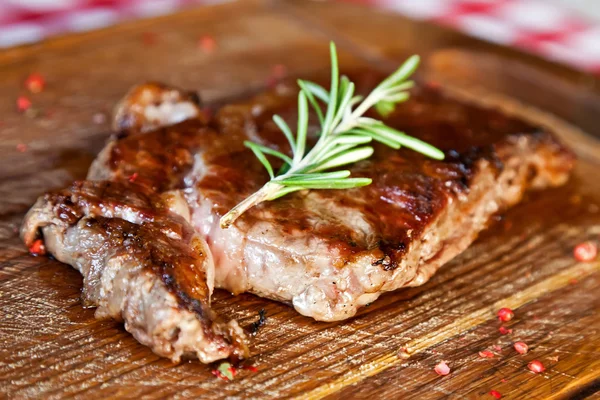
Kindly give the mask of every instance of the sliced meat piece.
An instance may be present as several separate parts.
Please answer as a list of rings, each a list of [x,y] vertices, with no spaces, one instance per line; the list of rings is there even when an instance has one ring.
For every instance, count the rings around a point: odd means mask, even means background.
[[[130,168],[156,168],[163,159],[171,166],[174,148],[189,149],[194,164],[186,166],[187,174],[178,174],[171,187],[180,187],[190,206],[192,226],[207,240],[215,261],[216,285],[235,293],[248,292],[292,304],[302,314],[327,321],[349,318],[362,306],[373,301],[383,293],[403,287],[421,285],[442,265],[464,250],[488,224],[492,215],[519,202],[527,189],[537,189],[564,184],[573,166],[574,157],[550,132],[499,112],[459,102],[432,88],[417,87],[411,99],[386,120],[387,124],[434,144],[445,151],[447,159],[438,162],[406,149],[394,150],[377,144],[373,158],[351,166],[353,175],[373,178],[373,185],[357,189],[298,192],[251,209],[226,231],[219,227],[219,218],[240,201],[260,188],[269,178],[251,151],[243,147],[243,141],[250,139],[284,152],[290,152],[285,139],[270,118],[277,112],[294,125],[296,96],[293,91],[270,92],[244,102],[223,107],[207,127],[193,120],[118,141],[90,174],[90,179],[120,176]],[[358,87],[372,87],[376,81],[372,75],[366,75],[358,81]],[[153,186],[160,186],[160,179],[155,178]]]
[[[60,261],[71,265],[84,275],[83,294],[85,304],[97,307],[96,318],[111,317],[124,322],[126,329],[140,342],[151,347],[155,353],[178,361],[183,357],[196,357],[205,363],[228,357],[242,358],[248,355],[247,341],[244,333],[235,321],[222,322],[209,307],[214,268],[209,249],[184,218],[169,211],[178,207],[178,198],[171,193],[161,197],[144,186],[123,183],[98,181],[94,182],[77,182],[69,189],[48,194],[40,198],[27,215],[21,233],[26,244],[30,246],[41,233],[48,251]]]

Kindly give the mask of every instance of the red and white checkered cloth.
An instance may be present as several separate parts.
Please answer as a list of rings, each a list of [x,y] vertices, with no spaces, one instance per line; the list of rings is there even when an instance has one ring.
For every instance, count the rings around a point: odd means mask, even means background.
[[[426,20],[453,28],[475,37],[540,55],[545,58],[568,64],[577,68],[600,74],[600,25],[596,25],[566,10],[559,4],[546,0],[344,0],[352,2],[371,5],[403,14],[414,19]]]
[[[79,32],[106,27],[122,21],[168,14],[189,6],[221,2],[227,0],[0,0],[0,47],[7,47],[16,45],[36,42],[53,35],[69,32]]]
[[[482,39],[518,48],[585,70],[600,74],[600,25],[595,25],[580,16],[568,12],[559,5],[545,0],[342,0],[379,7],[411,17],[445,25]],[[188,6],[217,2],[222,0],[0,0],[0,47],[35,42],[52,35],[65,32],[89,30],[108,26],[125,20],[166,14]]]

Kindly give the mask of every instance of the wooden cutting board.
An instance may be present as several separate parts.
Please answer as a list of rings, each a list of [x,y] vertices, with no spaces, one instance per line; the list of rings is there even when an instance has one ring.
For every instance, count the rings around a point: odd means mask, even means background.
[[[0,52],[0,281],[0,398],[290,398],[357,398],[386,399],[489,398],[490,389],[514,399],[584,398],[600,387],[600,262],[576,263],[572,248],[585,240],[599,240],[600,228],[600,98],[597,79],[513,51],[477,41],[451,31],[354,6],[312,2],[247,1],[214,6],[69,37]],[[210,367],[194,362],[170,363],[136,342],[117,322],[94,320],[93,311],[80,305],[81,278],[77,272],[57,261],[29,256],[15,233],[25,212],[39,194],[82,176],[110,133],[106,116],[119,97],[134,83],[155,79],[199,91],[205,102],[216,105],[264,88],[283,67],[289,76],[304,76],[327,68],[329,38],[337,42],[343,67],[391,68],[409,54],[418,52],[428,60],[421,71],[460,97],[502,107],[553,127],[581,156],[572,181],[565,187],[530,195],[527,201],[502,216],[469,250],[441,269],[427,285],[387,294],[344,323],[320,323],[301,316],[287,306],[250,295],[233,296],[217,291],[213,301],[218,311],[247,325],[256,320],[259,309],[266,309],[267,323],[254,340],[251,362],[259,371],[243,371],[230,383],[213,377]],[[41,94],[30,95],[35,111],[17,113],[15,103],[25,77],[32,72],[42,73],[48,86]],[[513,332],[502,336],[495,314],[501,306],[515,309],[515,319],[504,325]],[[587,133],[519,104],[515,99],[553,112]],[[528,361],[536,359],[546,365],[546,371],[536,375],[527,370]],[[441,378],[432,369],[444,359],[453,371]],[[216,40],[216,47],[211,52],[197,43],[204,34]],[[511,345],[521,339],[531,350],[520,356]],[[494,358],[479,357],[481,350],[492,350]]]

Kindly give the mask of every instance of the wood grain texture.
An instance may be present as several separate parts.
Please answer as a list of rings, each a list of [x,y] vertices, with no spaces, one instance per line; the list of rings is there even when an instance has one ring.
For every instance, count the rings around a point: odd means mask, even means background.
[[[0,397],[13,398],[325,398],[489,398],[491,388],[508,398],[525,399],[566,398],[589,395],[600,382],[600,263],[577,264],[572,256],[573,246],[584,240],[598,240],[600,232],[600,152],[596,138],[502,96],[509,96],[552,111],[590,132],[600,106],[595,79],[430,26],[351,7],[312,3],[252,1],[216,6],[149,21],[143,21],[0,53],[0,116],[0,328]],[[424,48],[430,59],[426,73],[469,101],[485,101],[554,126],[582,157],[568,186],[530,195],[526,202],[506,214],[462,255],[440,270],[427,285],[387,294],[344,323],[320,323],[298,315],[290,307],[250,295],[231,296],[219,290],[212,301],[218,312],[248,325],[256,319],[259,309],[266,309],[267,323],[254,340],[252,362],[259,372],[242,371],[232,383],[215,379],[208,367],[192,361],[174,365],[136,342],[117,322],[94,320],[93,310],[80,307],[81,278],[76,271],[53,260],[28,256],[15,231],[29,205],[43,191],[81,177],[108,135],[107,123],[93,123],[95,113],[107,112],[131,84],[152,78],[199,90],[206,103],[217,104],[257,90],[267,84],[273,64],[285,64],[290,75],[307,75],[327,67],[327,38],[338,42],[343,66],[385,68],[408,53]],[[45,74],[49,88],[31,99],[44,114],[32,119],[15,111],[14,104],[24,77],[33,70]],[[507,325],[514,330],[509,336],[499,334],[495,311],[504,306],[515,308],[516,318]],[[217,50],[208,55],[198,49],[197,39],[209,33],[217,40]],[[548,370],[534,376],[525,366],[532,359],[540,359]],[[432,368],[443,359],[453,368],[450,376],[438,377]],[[520,356],[511,348],[514,340],[527,341],[531,351]],[[479,358],[478,352],[489,348],[497,354],[491,359]],[[559,107],[547,98],[562,97],[569,106]],[[436,50],[447,47],[465,46],[478,51]],[[19,142],[27,146],[25,153],[15,150]],[[526,82],[540,82],[534,91]]]

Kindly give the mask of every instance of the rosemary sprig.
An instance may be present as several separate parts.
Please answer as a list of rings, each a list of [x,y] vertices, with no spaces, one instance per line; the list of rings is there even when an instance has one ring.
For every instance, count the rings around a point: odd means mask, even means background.
[[[381,115],[386,116],[394,110],[396,104],[405,101],[409,98],[408,89],[412,88],[413,82],[406,79],[415,71],[419,63],[419,56],[412,56],[392,74],[378,85],[366,98],[355,94],[355,84],[345,76],[339,76],[336,48],[333,41],[330,45],[331,63],[331,84],[329,92],[318,84],[304,80],[298,80],[300,91],[298,95],[298,122],[295,136],[285,121],[276,114],[272,119],[281,130],[289,142],[293,156],[290,157],[280,152],[246,140],[245,145],[252,150],[258,159],[265,167],[271,179],[259,190],[241,202],[220,219],[221,228],[227,228],[242,214],[250,208],[264,201],[273,200],[296,191],[310,189],[344,189],[365,186],[371,183],[370,178],[350,177],[350,171],[342,170],[331,172],[326,171],[369,158],[374,149],[366,144],[374,140],[396,149],[404,146],[432,158],[440,160],[444,158],[443,152],[433,146],[390,127],[378,120],[362,116],[373,106]],[[307,151],[306,145],[309,105],[313,109],[319,120],[321,128],[318,140],[314,147]],[[277,176],[266,155],[270,155],[281,159],[285,164]],[[323,115],[320,102],[326,106],[326,111]]]

